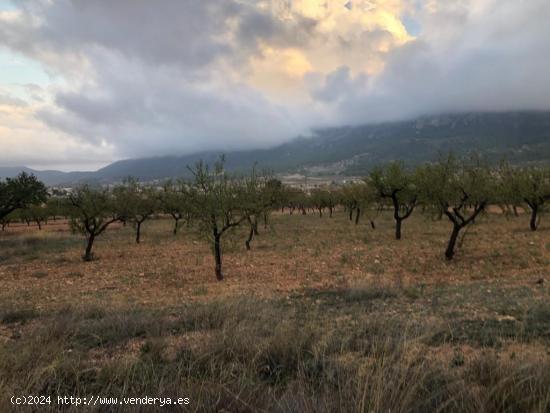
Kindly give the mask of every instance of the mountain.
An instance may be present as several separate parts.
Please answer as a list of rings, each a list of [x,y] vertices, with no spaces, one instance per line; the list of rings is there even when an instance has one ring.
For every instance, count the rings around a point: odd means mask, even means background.
[[[0,179],[8,177],[13,177],[21,172],[25,172],[36,175],[39,179],[48,185],[72,184],[89,180],[94,181],[95,179],[94,174],[97,172],[65,172],[53,170],[36,170],[26,167],[0,167]]]
[[[365,175],[373,166],[393,160],[401,160],[410,165],[435,160],[452,150],[459,155],[474,152],[482,153],[491,163],[506,159],[513,163],[550,162],[550,112],[525,111],[500,113],[470,113],[427,116],[405,121],[322,129],[315,131],[314,137],[307,138],[301,137],[284,144],[269,149],[226,152],[226,168],[234,171],[250,169],[257,162],[258,167],[272,170],[278,173],[299,172],[315,175],[331,174],[354,175]],[[144,180],[162,179],[172,177],[189,176],[188,166],[201,159],[211,164],[219,157],[219,152],[203,152],[184,156],[171,156],[118,161],[95,172],[34,171],[28,168],[0,168],[0,177],[13,176],[22,170],[33,173],[49,185],[67,184],[85,181],[112,182],[131,176]]]

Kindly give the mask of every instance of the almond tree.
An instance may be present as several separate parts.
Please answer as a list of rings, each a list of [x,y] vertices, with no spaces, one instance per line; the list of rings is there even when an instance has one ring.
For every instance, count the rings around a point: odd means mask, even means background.
[[[10,225],[10,223],[16,219],[16,216],[12,213],[7,215],[2,218],[0,218],[0,223],[1,231],[5,231],[5,228]]]
[[[49,215],[49,211],[45,205],[33,205],[26,210],[29,218],[37,224],[39,230],[43,229],[42,228],[42,223],[46,223]]]
[[[86,247],[84,255],[82,257],[84,261],[91,261],[93,258],[92,250],[95,239],[105,231],[109,225],[121,219],[116,212],[116,204],[113,196],[108,190],[100,188],[93,188],[88,185],[84,185],[77,188],[72,192],[68,196],[70,219],[70,224],[73,231],[82,233],[86,238]]]
[[[310,200],[315,209],[317,209],[319,213],[319,217],[322,218],[323,216],[323,212],[328,206],[327,193],[328,191],[321,189],[313,189],[310,194]]]
[[[546,203],[550,200],[550,168],[546,167],[536,167],[514,168],[509,167],[507,168],[502,168],[502,174],[501,181],[509,202],[516,204],[523,202],[527,205],[530,211],[530,219],[529,226],[532,231],[536,231],[540,221],[540,214],[542,213]]]
[[[141,225],[156,212],[159,203],[157,194],[149,187],[139,185],[136,179],[128,178],[122,185],[115,188],[114,193],[116,198],[117,210],[119,218],[133,223],[136,230],[136,234],[135,241],[139,244],[141,240]]]
[[[264,228],[267,228],[268,223],[268,219],[272,211],[279,208],[287,202],[288,196],[288,188],[278,179],[271,176],[271,174],[266,174],[263,180],[263,184],[260,195],[263,201],[264,208],[263,211]]]
[[[475,220],[493,198],[495,193],[495,180],[490,171],[478,163],[474,165],[468,165],[457,161],[452,155],[436,164],[423,166],[417,170],[419,186],[424,202],[444,214],[453,225],[445,253],[446,260],[450,260],[454,257],[456,244],[460,233],[463,229],[475,222]]]
[[[394,162],[383,167],[379,167],[374,169],[369,176],[368,182],[374,189],[379,202],[382,203],[389,201],[392,205],[395,224],[395,239],[401,240],[401,229],[403,221],[409,218],[417,205],[418,197],[418,191],[413,174],[406,171],[402,163]]]
[[[358,224],[361,212],[361,202],[363,198],[364,192],[363,184],[355,183],[351,183],[346,185],[342,189],[342,202],[346,209],[349,215],[349,220],[352,221],[354,212],[355,210],[355,224]]]
[[[374,199],[373,194],[372,187],[364,182],[356,182],[345,185],[342,189],[338,197],[339,201],[345,207],[348,212],[350,221],[353,221],[353,214],[355,211],[355,224],[358,225],[361,216],[366,214],[372,228],[375,228],[372,212],[372,207]]]
[[[258,230],[258,221],[259,217],[263,217],[264,221],[264,227],[267,226],[268,215],[271,213],[272,209],[278,207],[283,197],[283,185],[279,180],[272,178],[269,173],[264,173],[259,176],[253,168],[251,175],[243,177],[242,208],[249,226],[249,233],[245,243],[247,250],[251,249],[250,245],[255,235],[259,235]]]
[[[185,219],[188,225],[191,219],[191,211],[189,203],[191,197],[188,184],[181,180],[179,180],[174,183],[171,181],[166,182],[163,187],[163,191],[160,195],[160,202],[163,213],[170,215],[174,220],[173,234],[177,235],[180,220]]]
[[[45,185],[34,176],[24,172],[13,178],[8,178],[4,181],[0,180],[0,219],[2,219],[11,213],[19,209],[25,209],[32,205],[39,205],[45,203],[48,196]]]
[[[224,234],[247,219],[247,215],[242,204],[244,192],[242,182],[238,179],[226,173],[224,169],[224,161],[223,156],[215,165],[212,171],[209,166],[200,161],[190,170],[194,177],[191,187],[192,193],[191,201],[193,214],[199,220],[201,229],[211,243],[215,262],[215,276],[221,282],[224,278],[222,271],[222,250],[221,241]]]

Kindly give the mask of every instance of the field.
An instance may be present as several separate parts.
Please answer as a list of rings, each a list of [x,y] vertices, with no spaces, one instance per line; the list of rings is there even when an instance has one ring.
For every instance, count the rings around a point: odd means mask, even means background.
[[[189,397],[191,403],[180,411],[237,412],[550,412],[550,224],[544,221],[537,232],[528,231],[528,216],[505,217],[495,211],[482,217],[469,229],[453,263],[442,257],[451,225],[445,220],[435,222],[416,213],[404,223],[402,241],[393,240],[393,222],[388,212],[377,218],[375,231],[365,221],[356,226],[340,210],[332,218],[274,213],[268,226],[253,240],[251,252],[245,249],[246,228],[239,228],[224,241],[224,282],[215,281],[211,251],[193,228],[183,226],[177,236],[171,235],[172,221],[161,217],[144,223],[141,244],[135,245],[132,226],[113,226],[96,241],[94,262],[82,263],[83,239],[71,233],[65,221],[49,222],[42,230],[17,223],[0,234],[0,411],[11,411],[10,395],[147,397]],[[179,411],[175,408],[158,407],[158,411]],[[83,411],[81,407],[64,407],[68,411]],[[95,406],[86,411],[111,411]],[[141,411],[128,405],[125,411]]]

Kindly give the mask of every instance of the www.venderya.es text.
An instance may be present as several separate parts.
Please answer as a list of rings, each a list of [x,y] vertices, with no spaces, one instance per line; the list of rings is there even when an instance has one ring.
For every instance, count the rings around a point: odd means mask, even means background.
[[[92,406],[127,405],[143,406],[147,405],[164,407],[165,406],[183,406],[191,404],[189,397],[151,397],[147,396],[139,397],[113,397],[94,395],[89,396],[59,396],[55,397],[47,396],[12,396],[10,400],[13,405],[44,406],[58,405],[61,406]]]

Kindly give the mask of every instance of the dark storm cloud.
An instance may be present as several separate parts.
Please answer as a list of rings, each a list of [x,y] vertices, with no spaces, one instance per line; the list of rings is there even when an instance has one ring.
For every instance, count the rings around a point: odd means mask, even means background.
[[[177,151],[188,152],[212,148],[218,149],[243,148],[253,146],[268,146],[278,143],[282,136],[292,136],[300,131],[300,126],[293,123],[291,115],[287,109],[278,107],[270,103],[259,93],[242,85],[228,86],[213,86],[190,82],[178,75],[178,71],[169,68],[153,70],[143,68],[131,74],[115,72],[101,73],[102,84],[100,89],[96,86],[76,92],[58,93],[55,110],[44,110],[39,115],[44,122],[73,135],[82,136],[96,143],[114,141],[120,155],[127,156],[160,155]]]
[[[97,0],[76,1],[62,0],[52,3],[28,1],[21,4],[21,15],[0,27],[0,35],[4,44],[39,60],[67,79],[68,87],[60,88],[55,94],[55,106],[41,109],[36,116],[52,127],[95,144],[107,143],[115,146],[115,156],[137,156],[206,149],[242,148],[248,146],[269,146],[307,129],[290,114],[289,108],[278,107],[252,88],[233,78],[240,64],[252,53],[258,52],[256,43],[262,39],[292,38],[292,28],[281,31],[271,15],[243,3],[224,0],[150,1],[140,0],[108,2]],[[297,33],[306,30],[305,26],[295,27]]]
[[[190,0],[179,1],[165,0],[152,1],[144,0],[120,0],[109,2],[101,0],[58,0],[52,3],[40,1],[23,1],[19,3],[22,13],[21,18],[8,24],[0,26],[0,35],[5,44],[13,48],[41,58],[47,58],[46,53],[83,55],[85,58],[90,49],[103,48],[156,64],[176,64],[185,67],[200,67],[221,56],[229,54],[231,49],[224,38],[230,19],[238,13],[240,8],[236,3],[224,0],[210,0],[206,2]]]

